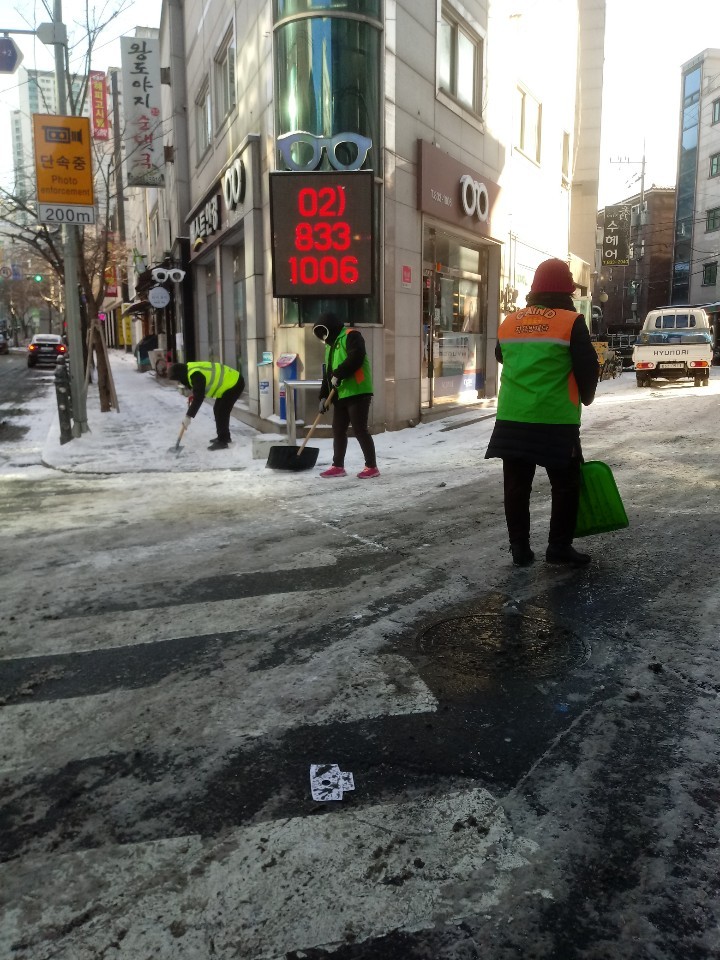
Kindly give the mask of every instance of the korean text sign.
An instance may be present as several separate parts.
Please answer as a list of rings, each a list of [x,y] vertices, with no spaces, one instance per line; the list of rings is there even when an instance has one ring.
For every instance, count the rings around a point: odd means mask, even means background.
[[[91,114],[93,139],[107,141],[109,137],[109,118],[107,98],[107,80],[105,74],[100,71],[91,71],[89,75],[89,83],[91,106]]]
[[[122,86],[125,126],[124,136],[127,168],[127,182],[129,186],[159,187],[165,185],[164,170],[164,153],[161,111],[160,42],[155,39],[121,37]]]
[[[274,297],[330,296],[370,296],[373,288],[373,171],[321,171],[306,173],[270,173],[270,192],[273,280]]]
[[[630,217],[631,210],[630,205],[623,205],[605,206],[602,255],[602,266],[629,265]]]
[[[84,117],[33,114],[33,132],[38,203],[43,204],[54,204],[80,206],[94,206],[94,194],[90,142],[90,120]]]

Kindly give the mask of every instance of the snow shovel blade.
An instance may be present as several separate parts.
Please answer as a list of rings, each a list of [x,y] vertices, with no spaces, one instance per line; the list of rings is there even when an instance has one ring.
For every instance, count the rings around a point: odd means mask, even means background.
[[[319,453],[319,448],[308,448],[307,444],[325,411],[320,411],[316,417],[302,445],[298,448],[285,445],[271,447],[266,467],[282,470],[297,471],[309,469],[315,466]],[[326,401],[328,408],[337,390],[333,387]]]
[[[311,469],[315,466],[319,453],[319,448],[306,447],[301,448],[284,445],[278,445],[270,448],[266,467],[277,470],[296,471]]]
[[[185,431],[185,427],[182,427],[180,433],[174,446],[168,448],[168,452],[173,453],[178,453],[184,449],[180,442],[181,441]]]

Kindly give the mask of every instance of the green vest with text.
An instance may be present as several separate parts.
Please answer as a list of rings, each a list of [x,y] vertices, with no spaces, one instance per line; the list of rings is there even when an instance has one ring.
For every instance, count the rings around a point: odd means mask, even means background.
[[[532,306],[508,315],[498,329],[498,340],[502,351],[503,365],[497,412],[497,419],[517,422],[551,424],[580,424],[581,408],[578,388],[572,368],[570,349],[571,332],[578,315],[573,311]]]
[[[207,361],[187,363],[188,377],[189,382],[195,373],[201,373],[206,383],[206,396],[212,398],[220,397],[228,390],[237,384],[241,376],[242,372],[219,363]]]
[[[361,367],[354,373],[340,381],[338,388],[338,398],[343,399],[356,396],[373,393],[373,384],[369,357],[366,353]],[[326,345],[325,352],[325,367],[327,372],[336,370],[347,358],[347,335],[355,331],[351,328],[343,328],[332,345]]]

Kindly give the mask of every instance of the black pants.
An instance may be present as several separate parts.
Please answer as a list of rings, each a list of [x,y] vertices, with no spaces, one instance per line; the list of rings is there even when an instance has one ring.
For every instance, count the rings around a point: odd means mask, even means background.
[[[215,399],[213,408],[217,431],[217,437],[221,441],[230,443],[231,439],[229,425],[231,411],[233,406],[244,390],[245,382],[241,376],[237,384],[227,390],[219,397]]]
[[[580,458],[573,458],[566,467],[546,467],[551,486],[551,512],[549,538],[549,545],[560,547],[572,545],[578,509],[580,485]],[[528,544],[530,535],[530,499],[536,466],[533,462],[512,458],[503,458],[504,502],[506,520],[510,544]]]
[[[348,443],[347,430],[351,426],[365,458],[365,465],[369,467],[377,467],[374,442],[368,428],[368,419],[372,395],[364,394],[354,398],[339,400],[334,403],[332,427],[333,437],[333,466],[343,467]]]

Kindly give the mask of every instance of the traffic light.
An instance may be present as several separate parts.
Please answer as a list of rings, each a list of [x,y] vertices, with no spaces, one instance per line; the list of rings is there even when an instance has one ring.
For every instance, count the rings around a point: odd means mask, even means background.
[[[33,280],[38,283],[42,282],[43,278],[42,274],[37,273],[33,276]]]

